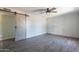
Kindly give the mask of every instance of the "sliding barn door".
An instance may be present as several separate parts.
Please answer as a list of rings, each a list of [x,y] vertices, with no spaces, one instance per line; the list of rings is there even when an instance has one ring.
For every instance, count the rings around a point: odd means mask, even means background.
[[[7,39],[11,39],[15,38],[15,15],[5,12],[0,11],[0,27],[1,31],[0,29],[0,35],[3,41],[4,38],[4,40]]]
[[[26,39],[26,16],[18,14],[16,14],[16,27],[15,25],[16,33],[16,40],[15,38],[16,41]]]

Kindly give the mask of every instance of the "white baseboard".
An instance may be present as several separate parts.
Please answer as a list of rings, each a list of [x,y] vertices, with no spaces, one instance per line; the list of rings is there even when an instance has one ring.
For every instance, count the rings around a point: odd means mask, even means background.
[[[46,34],[46,31],[45,33],[41,33],[34,35],[27,36],[26,38],[31,38],[37,36],[44,34]]]
[[[57,35],[67,37],[78,38],[79,38],[79,36],[73,36],[69,35],[59,34],[51,33],[47,33],[53,35]]]

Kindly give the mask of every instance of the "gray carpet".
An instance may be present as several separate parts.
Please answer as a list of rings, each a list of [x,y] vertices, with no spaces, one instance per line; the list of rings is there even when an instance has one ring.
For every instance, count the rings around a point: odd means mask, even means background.
[[[39,36],[35,37],[34,37],[24,40],[15,42],[11,44],[6,47],[6,51],[15,52],[78,52],[79,50],[79,39],[67,38],[54,35],[46,34],[42,35]],[[4,49],[5,49],[5,48],[4,47]],[[5,51],[4,50],[4,52],[5,52]]]

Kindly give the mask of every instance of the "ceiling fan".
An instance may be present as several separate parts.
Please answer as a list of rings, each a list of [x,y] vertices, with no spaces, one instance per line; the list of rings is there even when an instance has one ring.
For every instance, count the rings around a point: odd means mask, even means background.
[[[48,13],[57,13],[57,11],[55,7],[51,8],[39,9],[32,11],[34,12],[42,12],[39,14]]]

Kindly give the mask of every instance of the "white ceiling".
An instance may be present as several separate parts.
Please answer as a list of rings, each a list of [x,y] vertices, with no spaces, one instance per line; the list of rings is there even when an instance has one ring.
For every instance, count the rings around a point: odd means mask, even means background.
[[[46,7],[7,7],[7,8],[19,11],[27,13],[33,13],[34,10],[41,9],[46,9]],[[72,7],[56,7],[57,9],[57,11],[63,11],[61,12],[67,11],[73,9]],[[51,7],[50,6],[50,8],[51,8]]]
[[[42,15],[46,15],[46,13],[44,14],[40,14],[40,12],[36,12],[36,13],[32,11],[39,9],[45,9],[47,7],[5,7],[11,9],[12,10],[13,9],[15,11],[25,13],[29,15],[31,14],[35,14],[38,15],[36,14]],[[57,9],[57,13],[51,13],[51,16],[55,16],[58,15],[72,11],[75,9],[79,10],[79,8],[67,7],[56,7]],[[50,6],[50,8],[51,8],[51,7]]]

